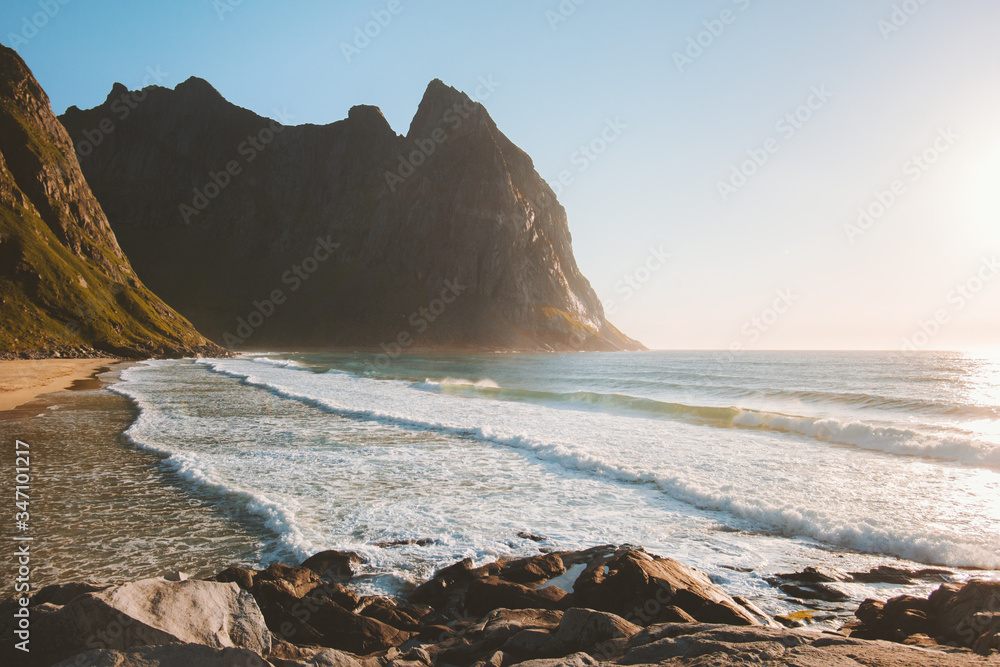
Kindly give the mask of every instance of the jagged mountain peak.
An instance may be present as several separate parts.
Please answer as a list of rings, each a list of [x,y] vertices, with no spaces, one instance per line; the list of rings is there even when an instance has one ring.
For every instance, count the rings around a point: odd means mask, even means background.
[[[497,129],[484,106],[474,101],[465,93],[444,83],[439,79],[434,79],[428,85],[415,113],[406,136],[411,140],[418,140],[428,137],[437,130],[468,132],[472,128]]]
[[[179,93],[209,97],[221,100],[226,99],[208,81],[196,76],[191,76],[176,86],[175,91]]]
[[[113,85],[111,90],[106,98],[106,102],[109,102],[119,98],[123,95],[129,94],[128,88],[123,84],[119,82],[115,82]]]
[[[575,263],[565,211],[526,155],[499,130],[482,104],[438,79],[429,82],[406,136],[396,135],[377,106],[352,106],[346,119],[325,125],[272,126],[268,120],[235,105],[184,92],[189,88],[216,91],[192,79],[172,90],[149,95],[84,162],[84,170],[127,252],[145,280],[209,335],[234,345],[276,347],[341,347],[371,349],[400,340],[431,349],[641,349],[606,321],[599,299]],[[82,135],[108,111],[100,107],[62,117],[73,138]],[[251,316],[263,294],[286,303],[274,317]]]

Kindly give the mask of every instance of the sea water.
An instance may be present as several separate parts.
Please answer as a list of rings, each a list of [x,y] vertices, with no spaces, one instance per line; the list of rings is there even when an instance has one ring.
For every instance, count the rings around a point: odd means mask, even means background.
[[[705,570],[730,593],[746,595],[774,612],[790,603],[766,581],[769,575],[814,564],[854,571],[885,563],[945,566],[971,572],[1000,569],[1000,361],[956,353],[742,353],[650,352],[646,353],[437,355],[255,354],[236,358],[146,362],[126,369],[112,390],[133,400],[140,413],[125,435],[133,445],[158,456],[162,467],[202,497],[210,497],[220,515],[240,520],[256,539],[259,564],[277,560],[295,564],[321,549],[355,549],[367,559],[362,587],[373,592],[400,592],[464,556],[483,563],[500,557],[628,542]],[[861,599],[872,592],[857,586],[852,595]]]

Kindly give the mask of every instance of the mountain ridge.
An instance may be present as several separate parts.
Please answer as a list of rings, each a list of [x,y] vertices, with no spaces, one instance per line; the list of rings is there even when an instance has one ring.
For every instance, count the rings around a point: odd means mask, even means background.
[[[525,350],[617,350],[644,348],[608,323],[599,300],[574,260],[566,212],[526,155],[501,132],[483,106],[436,78],[428,86],[405,135],[397,135],[376,106],[354,105],[344,119],[325,125],[285,125],[229,103],[207,82],[194,76],[172,90],[153,85],[141,90],[142,101],[80,161],[126,252],[144,279],[202,330],[243,347],[379,349],[410,337],[410,349]],[[107,102],[86,112],[71,106],[60,119],[80,147],[112,110]],[[418,333],[411,324],[414,314],[438,300],[446,281],[463,288],[460,295]],[[315,253],[318,239],[328,239],[327,257],[295,284],[283,277]],[[255,307],[274,293],[281,308]],[[250,316],[259,322],[249,336],[237,336],[237,326],[246,334]]]

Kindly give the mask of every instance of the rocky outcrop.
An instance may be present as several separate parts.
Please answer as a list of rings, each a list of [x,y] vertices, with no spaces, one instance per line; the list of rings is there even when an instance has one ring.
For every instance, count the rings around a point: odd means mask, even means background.
[[[391,353],[424,348],[555,350],[643,349],[607,322],[600,301],[575,263],[566,213],[527,156],[500,131],[482,105],[436,79],[428,87],[405,137],[396,134],[376,107],[355,106],[343,121],[323,126],[290,126],[229,104],[205,81],[193,77],[172,90],[156,87],[130,92],[117,83],[104,104],[84,112],[72,106],[61,118],[77,146],[83,168],[124,248],[144,280],[204,332],[235,347],[347,347]]]
[[[598,558],[591,562],[575,583],[573,603],[637,619],[644,625],[677,620],[678,610],[703,623],[720,623],[732,625],[757,625],[761,622],[748,610],[741,606],[711,581],[707,575],[671,559],[658,557],[636,549],[624,549],[607,558]]]
[[[202,581],[171,581],[159,578],[112,586],[76,595],[61,605],[34,600],[30,608],[30,653],[20,653],[8,642],[13,636],[13,626],[3,628],[5,664],[50,665],[89,650],[125,651],[132,648],[173,644],[198,644],[215,649],[241,648],[260,656],[270,653],[271,637],[263,617],[252,596],[235,585]],[[5,612],[3,622],[9,624],[13,614]]]
[[[405,599],[362,595],[348,587],[353,580],[340,566],[327,569],[330,579],[308,567],[274,564],[260,571],[231,566],[208,581],[153,579],[115,586],[88,583],[47,587],[30,605],[32,652],[29,656],[13,653],[12,611],[21,605],[12,598],[0,604],[0,661],[12,664],[112,666],[201,665],[273,667],[551,667],[581,665],[699,665],[904,666],[1000,665],[995,646],[999,582],[947,583],[928,599],[905,596],[883,603],[869,600],[856,614],[863,621],[840,632],[784,628],[768,621],[759,610],[726,595],[698,571],[630,546],[552,553],[476,566],[467,560],[443,569]],[[350,552],[323,552],[305,562],[350,564],[359,558]],[[917,635],[882,637],[864,637],[881,629],[931,632],[938,640],[912,641]],[[584,605],[626,608],[625,615]],[[518,608],[489,606],[509,598]],[[663,623],[662,618],[676,614],[684,621]],[[718,617],[727,622],[706,623],[701,619]],[[543,607],[527,606],[541,599]]]
[[[984,656],[1000,649],[1000,581],[973,580],[964,584],[954,583],[943,584],[927,598],[905,595],[895,597],[884,602],[868,598],[855,613],[859,621],[845,627],[852,637],[884,640],[926,646],[953,644],[970,648]]]
[[[69,135],[53,114],[48,98],[18,54],[0,44],[0,321],[0,357],[93,356],[99,353],[134,358],[157,356],[217,355],[224,352],[195,331],[189,322],[155,296],[135,274],[81,171]]]

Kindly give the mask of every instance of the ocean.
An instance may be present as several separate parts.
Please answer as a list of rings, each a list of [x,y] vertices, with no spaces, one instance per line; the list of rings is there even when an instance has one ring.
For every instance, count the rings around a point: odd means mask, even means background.
[[[366,592],[400,593],[454,561],[470,556],[480,564],[502,557],[607,544],[634,544],[704,570],[731,595],[743,595],[774,614],[802,608],[767,582],[769,576],[814,565],[859,572],[882,564],[951,567],[963,578],[1000,568],[1000,360],[957,353],[883,353],[745,352],[735,356],[709,352],[636,353],[440,355],[256,354],[233,358],[143,362],[124,369],[110,390],[130,400],[134,418],[117,447],[147,459],[134,465],[159,479],[147,483],[187,497],[194,510],[149,507],[124,486],[120,500],[142,514],[160,549],[189,550],[194,566],[175,554],[165,566],[194,567],[298,562],[323,549],[353,549],[369,559],[358,585]],[[848,583],[853,600],[893,592]],[[162,534],[177,523],[202,527]]]

